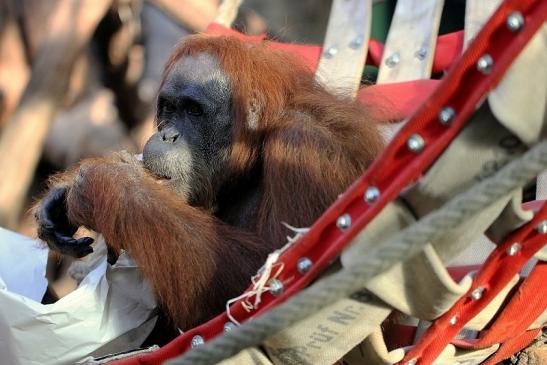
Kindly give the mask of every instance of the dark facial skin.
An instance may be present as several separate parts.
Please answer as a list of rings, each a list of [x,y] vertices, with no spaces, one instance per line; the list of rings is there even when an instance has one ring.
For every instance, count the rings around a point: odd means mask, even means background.
[[[194,56],[188,56],[179,60],[169,73],[158,95],[156,120],[158,132],[151,136],[144,148],[143,157],[145,166],[158,176],[168,179],[168,183],[174,190],[191,204],[208,208],[223,183],[223,167],[230,148],[232,127],[231,96],[229,80],[219,66],[217,60],[209,54],[203,53]]]

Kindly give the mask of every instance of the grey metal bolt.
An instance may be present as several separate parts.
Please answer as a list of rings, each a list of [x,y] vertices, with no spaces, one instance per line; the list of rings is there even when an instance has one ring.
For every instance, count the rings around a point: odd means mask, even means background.
[[[507,254],[510,256],[514,256],[519,252],[522,247],[521,243],[515,242],[507,249]]]
[[[493,59],[489,54],[485,54],[479,58],[476,65],[478,70],[482,73],[485,74],[490,74],[494,63]]]
[[[339,229],[343,231],[344,231],[350,227],[351,225],[351,216],[348,214],[344,214],[338,218],[336,224]]]
[[[395,67],[400,61],[400,54],[397,52],[388,57],[385,62],[386,65],[391,68]]]
[[[441,124],[447,126],[451,124],[456,114],[454,109],[450,107],[447,106],[442,109],[441,110],[438,115],[438,118]]]
[[[338,49],[336,46],[332,46],[328,48],[327,49],[324,53],[324,56],[328,59],[332,58],[338,53]]]
[[[274,296],[278,296],[282,294],[284,290],[284,286],[282,282],[280,280],[276,279],[272,279],[269,283],[269,289],[270,293]]]
[[[229,332],[235,328],[236,327],[234,323],[230,322],[226,322],[224,325],[224,332]]]
[[[516,32],[520,30],[523,26],[525,22],[523,15],[519,12],[517,11],[513,11],[515,12],[510,13],[506,19],[506,25],[509,30],[513,32]]]
[[[362,35],[358,35],[350,42],[349,47],[353,49],[357,49],[363,46],[364,41],[364,37]]]
[[[204,338],[203,337],[199,335],[196,335],[192,338],[191,343],[191,347],[193,348],[204,344],[205,342]]]
[[[482,298],[483,294],[485,289],[482,287],[478,287],[472,291],[470,295],[470,297],[474,300],[478,300]]]
[[[542,234],[547,234],[547,220],[543,220],[538,224],[536,228],[539,233]]]
[[[417,51],[416,50],[415,57],[418,58],[420,60],[424,60],[427,54],[428,50],[428,48],[424,46]]]
[[[298,269],[299,273],[304,274],[308,272],[312,266],[312,262],[309,258],[305,257],[300,257],[297,263],[297,271]]]
[[[370,186],[365,192],[364,196],[364,200],[369,204],[372,204],[378,200],[380,196],[380,192],[378,188],[374,186]]]
[[[412,134],[407,141],[407,147],[411,152],[415,153],[419,153],[423,150],[425,146],[425,142],[422,136],[418,134]]]

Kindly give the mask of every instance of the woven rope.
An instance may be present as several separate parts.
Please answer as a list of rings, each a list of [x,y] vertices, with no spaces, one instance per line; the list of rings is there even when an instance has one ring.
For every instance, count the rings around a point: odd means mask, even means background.
[[[275,333],[292,325],[343,297],[346,297],[362,288],[364,283],[401,261],[405,260],[420,252],[427,243],[440,238],[446,231],[458,226],[472,216],[526,183],[547,168],[547,140],[533,148],[520,158],[510,163],[492,177],[481,182],[465,192],[455,197],[440,209],[431,213],[415,224],[403,230],[393,238],[381,244],[376,252],[371,252],[369,248],[355,252],[357,264],[345,268],[297,294],[288,301],[233,330],[167,363],[169,365],[200,365],[213,364],[230,357],[244,349],[259,344]]]

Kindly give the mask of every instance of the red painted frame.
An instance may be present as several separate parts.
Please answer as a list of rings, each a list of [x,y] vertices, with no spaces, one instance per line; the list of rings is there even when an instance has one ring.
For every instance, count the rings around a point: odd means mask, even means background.
[[[547,263],[539,263],[520,287],[515,297],[507,304],[494,323],[476,340],[471,342],[451,340],[463,329],[465,324],[473,318],[490,303],[519,272],[532,256],[547,244],[547,234],[539,232],[536,228],[540,222],[547,219],[547,200],[531,221],[507,237],[491,254],[478,272],[469,291],[454,304],[451,309],[434,321],[415,346],[410,350],[399,364],[404,364],[412,360],[417,360],[417,364],[424,365],[431,364],[451,341],[460,347],[476,349],[485,348],[497,343],[503,343],[524,333],[532,322],[540,316],[547,307],[546,296],[540,292],[547,294],[545,286],[547,279]],[[473,299],[471,293],[479,287],[484,289],[481,299]],[[521,248],[513,255],[509,255],[509,248],[515,243],[521,243]],[[452,318],[456,318],[456,323],[451,323]]]
[[[286,266],[279,279],[286,282],[284,293],[276,298],[268,293],[263,294],[261,307],[252,313],[246,313],[238,301],[231,306],[232,315],[241,322],[258,315],[281,303],[309,284],[336,258],[356,234],[373,219],[384,206],[397,197],[401,190],[418,179],[434,162],[455,137],[478,106],[495,86],[509,66],[547,17],[547,2],[540,0],[505,0],[487,23],[467,50],[452,67],[433,94],[417,111],[397,136],[361,178],[356,181],[318,220],[307,234],[279,258]],[[228,319],[225,313],[204,324],[188,331],[156,352],[117,362],[118,365],[157,364],[181,354],[189,349],[192,337],[199,334],[207,341],[221,334]],[[514,10],[523,14],[526,24],[519,32],[512,32],[505,25],[505,19]],[[406,141],[413,133],[419,133],[427,143],[425,148],[418,156],[406,149]],[[484,54],[491,55],[495,63],[490,73],[482,73],[476,69],[476,61]],[[438,113],[444,106],[450,106],[457,112],[449,127],[438,122]],[[372,185],[381,191],[381,199],[370,205],[363,200],[364,191]],[[353,225],[342,233],[336,226],[336,219],[343,214],[351,214]],[[423,359],[432,358],[437,351],[425,345],[418,345],[411,354],[417,354]],[[300,274],[296,267],[298,259],[305,256],[312,260],[314,266],[305,274]],[[255,36],[252,41],[260,39]]]

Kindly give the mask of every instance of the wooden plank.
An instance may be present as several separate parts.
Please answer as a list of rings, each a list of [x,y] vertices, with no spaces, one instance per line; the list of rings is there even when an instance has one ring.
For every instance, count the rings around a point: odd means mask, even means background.
[[[497,8],[501,2],[501,0],[466,0],[465,18],[464,41],[464,49],[466,49],[468,45]]]
[[[316,78],[331,91],[343,91],[355,96],[359,87],[367,53],[371,22],[372,0],[334,0],[332,6],[321,58],[316,73]]]
[[[30,75],[30,69],[28,66],[25,51],[25,47],[17,21],[15,7],[13,1],[0,1],[0,130],[15,109],[24,90],[26,84]]]
[[[43,144],[53,117],[65,94],[73,65],[84,46],[90,39],[98,24],[111,4],[111,0],[83,0],[78,2],[68,1],[57,1],[49,22],[47,35],[33,64],[31,77],[19,105],[5,127],[0,137],[0,174],[2,182],[0,186],[0,226],[15,228],[29,186],[32,180],[35,168],[41,155]]]
[[[387,39],[378,76],[377,83],[389,83],[430,78],[436,42],[444,1],[440,0],[398,0]]]
[[[547,200],[547,170],[541,174],[537,177],[536,192],[536,200]]]
[[[223,0],[219,7],[217,14],[215,18],[214,22],[222,25],[226,27],[230,28],[233,22],[237,16],[239,8],[243,0]]]
[[[149,0],[155,5],[161,9],[186,28],[194,32],[203,32],[214,19],[218,12],[218,6],[217,1],[187,0],[186,1],[174,0]],[[237,16],[237,9],[235,13]]]

